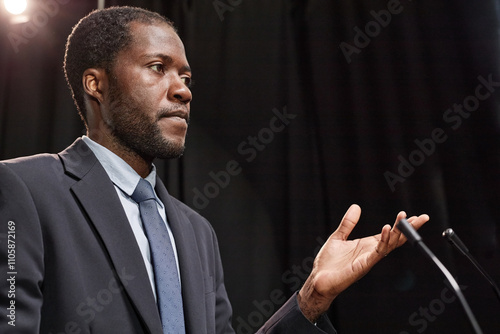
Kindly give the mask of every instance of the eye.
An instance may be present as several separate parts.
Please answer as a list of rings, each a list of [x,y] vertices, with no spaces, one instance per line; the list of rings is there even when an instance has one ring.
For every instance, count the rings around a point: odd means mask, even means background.
[[[164,69],[164,66],[161,64],[153,64],[155,65],[151,65],[150,68],[154,71],[159,73],[163,73]]]
[[[185,77],[181,77],[182,82],[189,88],[192,87],[193,83],[193,79],[192,81],[191,77],[183,76]]]

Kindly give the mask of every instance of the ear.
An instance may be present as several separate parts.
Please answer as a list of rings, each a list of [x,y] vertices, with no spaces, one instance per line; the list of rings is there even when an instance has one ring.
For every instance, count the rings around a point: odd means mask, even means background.
[[[99,104],[102,104],[103,102],[105,92],[107,89],[107,75],[105,69],[100,69],[90,68],[84,71],[82,81],[83,79],[83,87],[85,92],[91,97],[98,101]]]

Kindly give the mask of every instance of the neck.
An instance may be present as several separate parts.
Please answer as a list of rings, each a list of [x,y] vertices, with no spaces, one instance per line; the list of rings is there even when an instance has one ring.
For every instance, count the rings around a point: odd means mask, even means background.
[[[140,155],[136,152],[120,143],[113,137],[106,133],[103,135],[97,135],[91,131],[87,134],[90,139],[105,147],[125,161],[129,165],[143,178],[147,177],[151,171],[152,167],[153,158],[144,157]]]

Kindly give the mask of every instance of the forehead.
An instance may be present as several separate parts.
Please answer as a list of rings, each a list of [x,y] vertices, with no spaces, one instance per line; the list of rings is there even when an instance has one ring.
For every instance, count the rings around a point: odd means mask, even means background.
[[[130,34],[132,38],[132,42],[121,53],[126,57],[130,57],[134,58],[154,54],[164,54],[180,62],[187,63],[184,46],[181,40],[173,28],[166,23],[147,24],[138,22],[132,22],[130,25]]]

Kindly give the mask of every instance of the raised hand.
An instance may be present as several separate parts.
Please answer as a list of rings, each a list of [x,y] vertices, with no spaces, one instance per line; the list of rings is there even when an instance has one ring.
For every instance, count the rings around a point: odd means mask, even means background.
[[[362,277],[379,261],[393,250],[406,242],[406,238],[396,227],[397,221],[406,217],[406,213],[402,211],[397,215],[396,221],[392,228],[387,223],[379,234],[354,240],[347,239],[359,220],[362,209],[357,205],[351,205],[344,216],[339,226],[323,246],[315,259],[312,271],[298,295],[299,306],[304,314],[311,322],[315,322],[320,315],[327,311],[334,299],[343,291]],[[429,216],[423,215],[410,217],[408,220],[416,230],[429,220]]]

